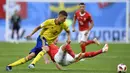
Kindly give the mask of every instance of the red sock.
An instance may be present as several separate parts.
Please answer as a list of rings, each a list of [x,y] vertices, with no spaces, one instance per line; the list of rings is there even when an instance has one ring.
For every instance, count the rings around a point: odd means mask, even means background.
[[[102,50],[97,50],[99,51],[91,52],[86,52],[84,56],[86,58],[93,57],[97,55],[102,53]]]
[[[89,41],[85,42],[85,46],[87,46],[87,45],[95,43],[93,40],[87,40]]]
[[[81,49],[82,49],[82,53],[84,53],[86,49],[85,43],[84,43],[80,45]]]
[[[66,51],[74,58],[75,58],[75,54],[71,47],[70,48],[70,44],[67,44],[66,47]]]

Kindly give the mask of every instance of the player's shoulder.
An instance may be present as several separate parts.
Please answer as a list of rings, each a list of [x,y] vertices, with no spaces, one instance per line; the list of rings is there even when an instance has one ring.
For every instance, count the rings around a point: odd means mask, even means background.
[[[67,26],[67,19],[63,24],[63,26]]]
[[[43,22],[45,24],[51,24],[49,23],[53,24],[54,23],[54,19],[48,19]]]
[[[85,12],[88,16],[92,16],[91,15],[89,12],[85,11]]]
[[[51,22],[55,20],[53,19],[48,19],[45,21],[50,21]]]

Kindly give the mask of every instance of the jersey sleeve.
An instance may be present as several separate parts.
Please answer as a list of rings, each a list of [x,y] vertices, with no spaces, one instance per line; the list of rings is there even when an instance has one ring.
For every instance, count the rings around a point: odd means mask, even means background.
[[[93,21],[91,16],[92,15],[88,14],[89,22],[92,22]]]
[[[40,27],[42,28],[45,27],[43,28],[47,27],[50,21],[51,20],[47,20],[40,24]]]

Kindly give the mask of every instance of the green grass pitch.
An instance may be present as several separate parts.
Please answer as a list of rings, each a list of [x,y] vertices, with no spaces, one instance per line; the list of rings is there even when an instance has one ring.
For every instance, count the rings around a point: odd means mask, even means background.
[[[42,59],[36,64],[35,69],[30,70],[29,68],[28,70],[28,66],[31,61],[28,62],[22,65],[20,65],[12,68],[14,69],[10,73],[117,73],[116,68],[119,63],[123,63],[127,65],[128,68],[127,73],[130,73],[130,69],[129,71],[130,65],[130,44],[109,44],[109,50],[108,52],[97,56],[93,58],[88,58],[84,61],[73,64],[69,66],[63,68],[68,69],[64,71],[61,71],[57,70],[53,63],[48,64],[44,64],[44,60]],[[29,52],[35,45],[35,43],[22,43],[16,44],[10,43],[0,42],[0,73],[9,73],[5,69],[6,65],[15,61],[26,56]],[[90,51],[94,51],[98,50],[103,47],[104,44],[100,45],[102,46],[98,46],[94,44],[86,47],[87,49],[85,50]],[[80,52],[80,49],[79,44],[75,44],[71,43],[71,45],[76,54]],[[60,45],[59,43],[58,45]]]

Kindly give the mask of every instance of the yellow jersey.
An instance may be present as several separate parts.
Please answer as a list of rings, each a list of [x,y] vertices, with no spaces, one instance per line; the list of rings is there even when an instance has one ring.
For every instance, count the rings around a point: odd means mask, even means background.
[[[40,33],[40,36],[45,38],[47,40],[48,44],[54,43],[53,42],[58,36],[62,31],[64,29],[66,31],[70,30],[69,29],[65,22],[60,24],[55,24],[55,19],[49,19],[47,20],[40,25],[42,29]]]

